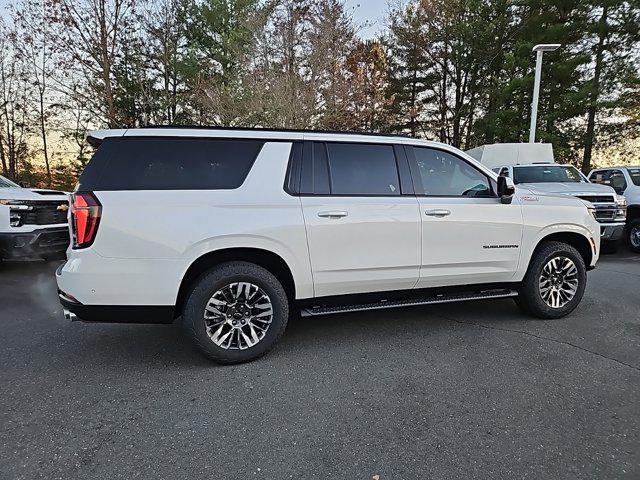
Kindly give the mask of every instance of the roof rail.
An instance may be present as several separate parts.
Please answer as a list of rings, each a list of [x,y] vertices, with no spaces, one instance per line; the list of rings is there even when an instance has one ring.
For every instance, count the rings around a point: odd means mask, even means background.
[[[334,130],[293,129],[283,128],[246,127],[203,126],[201,125],[170,125],[151,125],[138,128],[143,129],[191,129],[214,130],[250,131],[269,132],[296,133],[314,133],[331,134],[354,135],[379,136],[389,137],[412,138],[409,134],[391,134],[375,132],[346,131]]]

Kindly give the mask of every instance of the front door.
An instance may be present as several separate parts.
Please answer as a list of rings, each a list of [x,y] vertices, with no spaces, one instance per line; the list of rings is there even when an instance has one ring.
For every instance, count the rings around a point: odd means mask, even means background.
[[[311,178],[306,194],[301,192],[316,297],[414,288],[419,276],[421,251],[421,227],[417,198],[412,195],[402,195],[399,168],[393,146],[381,144],[331,143],[316,142],[306,149],[303,164],[303,191],[306,176]],[[305,175],[305,168],[313,175]]]
[[[520,206],[515,198],[512,204],[503,204],[495,193],[495,183],[483,172],[470,162],[450,152],[434,148],[413,147],[409,155],[413,174],[417,184],[422,226],[422,263],[418,288],[455,285],[502,282],[511,281],[516,271],[520,254],[523,220]]]

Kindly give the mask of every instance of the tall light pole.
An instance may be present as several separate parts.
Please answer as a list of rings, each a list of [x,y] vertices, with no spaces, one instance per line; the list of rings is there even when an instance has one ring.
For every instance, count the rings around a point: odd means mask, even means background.
[[[533,52],[537,52],[536,59],[536,65],[533,97],[530,128],[529,143],[535,143],[535,138],[537,119],[537,115],[539,96],[541,77],[542,59],[544,51],[553,51],[559,48],[562,44],[539,44],[533,47]]]

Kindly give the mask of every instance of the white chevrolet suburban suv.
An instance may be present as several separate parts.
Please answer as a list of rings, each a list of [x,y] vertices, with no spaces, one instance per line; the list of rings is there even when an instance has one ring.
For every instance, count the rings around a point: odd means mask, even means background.
[[[59,294],[67,318],[101,322],[169,323],[180,317],[187,331],[204,355],[219,363],[237,363],[257,358],[272,348],[284,332],[291,311],[300,312],[304,316],[470,300],[513,297],[525,312],[539,318],[559,318],[571,312],[583,297],[587,271],[595,266],[600,249],[600,229],[592,205],[577,198],[533,193],[515,188],[510,178],[500,177],[462,152],[447,145],[401,137],[293,131],[173,128],[95,131],[88,140],[99,147],[81,177],[72,198],[70,217],[72,240],[67,262],[56,271]]]

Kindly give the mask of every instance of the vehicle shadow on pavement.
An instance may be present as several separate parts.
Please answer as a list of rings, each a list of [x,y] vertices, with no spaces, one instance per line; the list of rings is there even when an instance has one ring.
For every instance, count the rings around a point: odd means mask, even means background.
[[[637,327],[626,320],[628,310],[635,308],[638,298],[618,297],[614,305],[607,292],[628,281],[619,271],[631,269],[629,275],[636,275],[638,255],[626,254],[605,257],[594,272],[582,305],[566,319],[551,321],[532,319],[520,311],[512,300],[477,301],[302,318],[293,316],[281,342],[267,357],[272,361],[325,362],[336,356],[349,357],[353,352],[435,348],[453,343],[465,344],[482,333],[479,329],[511,330],[578,341],[582,345],[582,337],[604,340],[594,347],[603,352],[620,336]],[[7,348],[11,350],[14,343],[26,343],[25,360],[30,348],[37,348],[52,362],[68,362],[89,367],[95,363],[156,369],[210,368],[216,366],[194,350],[190,341],[182,331],[179,321],[171,325],[90,324],[64,321],[57,297],[54,275],[58,262],[41,262],[19,263],[6,262],[0,265],[0,301],[3,308],[1,320],[5,327]],[[615,329],[599,320],[603,315],[609,317]],[[610,313],[615,307],[623,317],[618,319]]]

